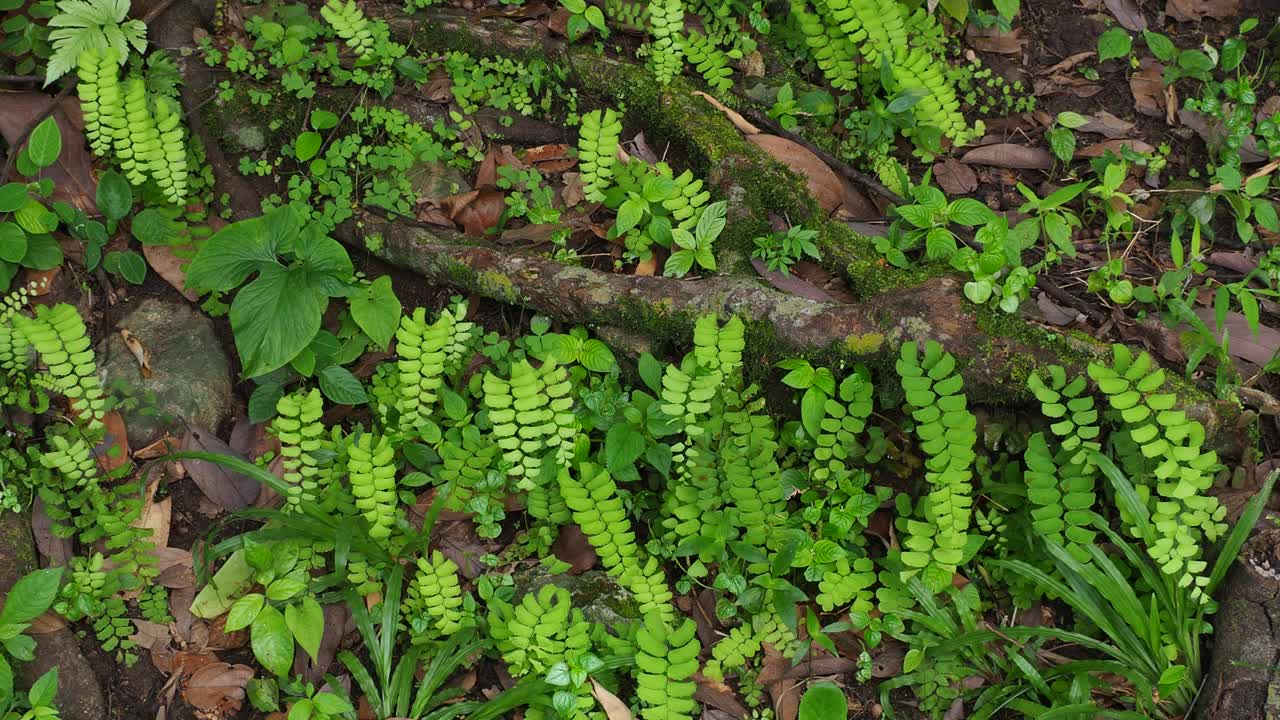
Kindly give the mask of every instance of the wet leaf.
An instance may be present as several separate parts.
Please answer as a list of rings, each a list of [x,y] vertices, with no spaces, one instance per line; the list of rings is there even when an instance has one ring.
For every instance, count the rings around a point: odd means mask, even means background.
[[[961,158],[961,162],[1007,168],[1048,170],[1054,166],[1054,157],[1045,149],[1007,143],[1001,143],[976,148],[968,152]]]
[[[254,671],[251,667],[239,664],[233,665],[223,662],[214,662],[202,666],[189,677],[184,685],[183,698],[191,705],[199,710],[228,717],[238,713],[245,698],[245,686],[254,675]]]
[[[232,511],[242,509],[252,504],[259,494],[259,484],[251,478],[228,470],[209,461],[186,459],[182,462],[189,475],[209,500],[226,510]],[[224,442],[203,428],[192,427],[183,438],[181,448],[185,451],[201,451],[219,454],[243,460],[242,456],[236,453]]]
[[[797,174],[805,178],[810,192],[824,211],[830,213],[844,202],[844,190],[839,177],[830,167],[811,151],[799,144],[778,136],[759,134],[746,137],[749,141]]]

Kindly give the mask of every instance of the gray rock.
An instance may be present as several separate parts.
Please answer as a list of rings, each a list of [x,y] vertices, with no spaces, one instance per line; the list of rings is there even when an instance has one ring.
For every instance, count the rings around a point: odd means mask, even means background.
[[[30,663],[18,663],[17,670],[18,687],[28,687],[51,668],[57,667],[59,684],[56,703],[64,720],[101,720],[106,717],[106,704],[96,675],[81,651],[77,639],[69,629],[62,628],[53,632],[31,635],[36,641],[35,659]],[[37,567],[35,546],[26,514],[1,512],[0,520],[0,595],[6,593],[19,578]]]
[[[259,125],[233,125],[229,130],[229,134],[244,151],[262,151],[266,146],[266,134]]]
[[[210,320],[184,302],[150,298],[142,301],[117,323],[116,330],[127,329],[150,353],[151,378],[143,378],[138,364],[118,332],[112,332],[99,351],[100,372],[105,387],[109,388],[113,382],[122,381],[131,388],[136,405],[121,410],[128,431],[130,447],[141,447],[159,438],[165,429],[173,428],[175,437],[183,435],[184,424],[201,426],[216,431],[234,412],[230,364]]]
[[[641,620],[639,608],[633,594],[602,570],[590,570],[578,575],[561,574],[553,575],[539,564],[515,573],[513,577],[517,599],[530,592],[536,592],[550,583],[569,591],[574,607],[582,610],[585,618],[589,621],[602,623],[611,630],[620,625]]]

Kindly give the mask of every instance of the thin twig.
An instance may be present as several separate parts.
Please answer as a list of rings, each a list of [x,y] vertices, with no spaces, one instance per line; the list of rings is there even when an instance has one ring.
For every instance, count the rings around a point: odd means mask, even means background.
[[[176,0],[163,0],[162,2],[150,10],[142,19],[143,24],[148,25],[167,10]]]
[[[10,145],[10,151],[3,170],[0,174],[0,185],[7,183],[15,167],[20,148],[27,140],[35,128],[43,121],[54,113],[60,104],[70,93],[77,81],[73,78],[67,82],[59,93],[27,124]]]
[[[764,127],[774,134],[801,145],[812,152],[827,164],[853,181],[859,183],[896,205],[904,205],[908,204],[903,198],[873,177],[855,168],[801,137],[782,128],[776,121],[750,107],[744,107],[742,114],[754,123]]]
[[[44,78],[40,76],[30,75],[0,75],[0,83],[7,84],[17,84],[42,83]]]

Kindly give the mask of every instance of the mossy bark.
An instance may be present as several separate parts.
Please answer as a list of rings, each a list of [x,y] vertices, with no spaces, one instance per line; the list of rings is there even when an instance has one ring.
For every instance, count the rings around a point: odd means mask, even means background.
[[[788,355],[802,355],[835,365],[857,361],[888,367],[903,341],[937,339],[962,360],[970,390],[984,405],[1028,401],[1024,380],[1034,368],[1055,362],[1082,373],[1087,362],[1106,353],[1104,344],[1060,335],[1021,318],[974,306],[963,299],[962,282],[937,265],[907,271],[886,266],[869,239],[823,216],[803,180],[748,142],[721,112],[696,95],[692,84],[679,78],[667,86],[658,85],[643,65],[606,58],[587,48],[569,47],[509,19],[435,8],[414,15],[392,14],[386,18],[395,37],[429,54],[460,50],[479,56],[539,57],[567,68],[567,80],[584,94],[579,107],[607,105],[624,109],[630,125],[647,131],[651,143],[663,142],[667,157],[707,178],[719,197],[730,200],[730,220],[720,241],[721,266],[731,273],[744,271],[752,238],[769,229],[771,215],[817,230],[825,264],[846,279],[860,301],[852,305],[821,304],[774,291],[751,272],[694,280],[627,276],[562,265],[544,257],[489,247],[450,232],[365,216],[360,235],[382,234],[386,242],[376,254],[436,282],[454,285],[500,301],[529,306],[564,319],[684,345],[693,319],[702,313],[741,314],[751,321],[751,350],[757,371]],[[1172,384],[1217,440],[1242,437],[1240,432],[1216,433],[1224,421],[1235,421],[1239,411],[1183,385]],[[245,197],[248,181],[225,167],[214,163],[220,191],[233,184],[233,199]],[[305,113],[280,98],[269,110],[289,127],[297,127]],[[422,99],[397,93],[386,102],[417,117],[424,112]],[[231,110],[209,106],[204,112],[208,126],[225,126],[216,119]],[[207,144],[226,142],[225,133],[204,133]],[[1240,449],[1236,443],[1218,447],[1229,452]],[[235,202],[238,213],[256,211]],[[257,195],[272,191],[258,184]],[[344,239],[356,242],[354,231]]]

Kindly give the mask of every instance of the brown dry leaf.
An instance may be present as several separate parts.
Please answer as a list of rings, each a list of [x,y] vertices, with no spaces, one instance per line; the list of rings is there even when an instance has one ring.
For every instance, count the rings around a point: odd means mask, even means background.
[[[841,220],[858,220],[883,217],[882,213],[850,179],[842,174],[838,176],[843,189],[843,200],[836,213],[837,218]]]
[[[346,633],[347,626],[351,618],[351,613],[345,604],[332,604],[324,606],[324,628],[320,645],[318,658],[314,662],[310,662],[308,674],[308,679],[313,682],[319,682],[333,661]]]
[[[748,135],[753,135],[760,134],[762,131],[744,118],[742,115],[724,105],[718,100],[704,92],[700,91],[695,91],[693,95],[701,97],[718,110],[722,112],[739,130]]]
[[[1229,355],[1262,367],[1272,360],[1280,349],[1280,331],[1264,325],[1260,326],[1258,335],[1254,335],[1244,315],[1233,311],[1226,314],[1225,327],[1230,339]],[[1215,338],[1221,341],[1222,329],[1217,327],[1214,309],[1198,307],[1194,310],[1200,318],[1214,333]]]
[[[453,221],[438,207],[434,203],[429,201],[425,202],[420,201],[420,205],[416,215],[416,219],[422,222],[449,228],[455,227]]]
[[[187,459],[182,462],[188,474],[209,500],[225,510],[233,511],[247,508],[259,495],[258,483],[250,477],[227,470],[210,461]],[[181,446],[184,451],[199,451],[217,454],[243,460],[231,447],[204,428],[193,427],[184,435]]]
[[[559,533],[551,548],[555,557],[570,565],[568,573],[572,575],[580,574],[594,567],[598,559],[597,554],[577,524],[570,524],[561,526]]]
[[[1028,41],[1022,37],[1022,28],[1016,28],[1009,32],[1004,32],[995,27],[981,29],[974,25],[969,25],[967,32],[968,44],[977,51],[1014,55],[1020,54]]]
[[[570,155],[570,150],[567,144],[560,143],[558,144],[545,144],[526,149],[522,154],[522,158],[525,163],[537,163],[568,158]]]
[[[880,647],[879,651],[873,654],[872,671],[872,677],[880,679],[896,677],[902,672],[906,651],[906,647],[902,642],[895,639],[887,639]]]
[[[1109,151],[1118,155],[1125,146],[1138,153],[1151,153],[1156,150],[1153,146],[1139,139],[1111,139],[1077,150],[1074,157],[1078,159],[1100,157]]]
[[[479,560],[484,555],[501,549],[502,543],[492,540],[482,538],[478,536],[474,522],[467,518],[444,520],[443,516],[433,530],[432,536],[441,553],[454,562],[463,576],[470,580],[476,578],[488,568]]]
[[[177,257],[175,250],[187,251],[189,258],[194,249],[189,245],[185,245],[176,247],[168,245],[144,245],[143,254],[151,268],[163,279],[176,289],[190,302],[198,302],[200,294],[186,287],[185,272],[182,267],[188,260]]]
[[[230,716],[238,713],[246,696],[245,687],[254,674],[254,670],[250,667],[242,664],[233,665],[223,662],[216,662],[205,665],[194,672],[184,684],[182,694],[187,703],[199,710],[224,716]]]
[[[232,650],[243,647],[249,643],[250,638],[249,629],[243,629],[227,633],[225,627],[228,616],[223,615],[210,621],[205,624],[208,630],[206,646],[211,649]]]
[[[497,225],[505,208],[504,193],[493,190],[473,190],[468,192],[444,198],[439,203],[453,222],[462,226],[465,234],[474,237],[483,237],[488,229]]]
[[[149,362],[149,352],[137,337],[133,335],[128,329],[121,329],[119,332],[127,348],[138,364],[140,369],[140,373],[143,378],[148,378],[152,376],[152,369]]]
[[[648,259],[640,261],[633,270],[634,275],[639,276],[652,277],[656,273],[657,267],[657,258],[651,255]]]
[[[140,619],[133,620],[137,632],[129,638],[139,647],[149,650],[157,644],[167,645],[171,638],[168,626]]]
[[[700,672],[694,675],[696,686],[694,699],[703,704],[727,713],[739,720],[744,720],[750,716],[750,712],[738,698],[736,693],[726,683],[709,679]]]
[[[1148,28],[1148,23],[1141,9],[1134,0],[1103,0],[1106,6],[1116,18],[1122,27],[1133,32],[1142,32]]]
[[[1065,92],[1080,98],[1089,98],[1101,92],[1102,86],[1079,76],[1056,74],[1046,78],[1036,78],[1033,83],[1033,94],[1039,97]]]
[[[764,654],[765,658],[762,666],[761,675],[776,673],[779,679],[764,685],[769,693],[777,720],[796,720],[798,714],[801,689],[796,681],[780,677],[792,666],[790,660],[770,646],[766,645]]]
[[[1085,51],[1068,57],[1043,71],[1039,74],[1046,75],[1053,75],[1067,71],[1074,67],[1088,58],[1093,57],[1096,53],[1092,51]]]
[[[66,565],[73,555],[70,539],[55,536],[52,531],[53,522],[46,510],[43,500],[38,494],[33,501],[31,522],[33,535],[39,554],[46,560],[45,565],[50,567]]]
[[[38,297],[45,295],[52,291],[56,285],[61,273],[62,266],[60,265],[47,270],[40,271],[28,269],[24,269],[24,275],[23,285],[30,289],[30,295]]]
[[[1082,314],[1071,308],[1059,304],[1046,293],[1040,293],[1037,299],[1037,306],[1044,317],[1045,322],[1057,326],[1063,326],[1071,324],[1081,318]]]
[[[1100,134],[1110,139],[1125,137],[1129,136],[1135,126],[1133,122],[1122,119],[1104,110],[1089,118],[1087,123],[1076,129],[1080,132]]]
[[[977,148],[968,152],[961,158],[961,162],[1007,168],[1048,170],[1054,166],[1054,157],[1045,149],[1007,143],[1001,143]]]
[[[655,164],[660,161],[656,154],[648,144],[644,132],[642,131],[634,136],[628,145],[631,149],[632,154],[650,164]]]
[[[55,188],[51,199],[69,202],[87,212],[95,212],[96,185],[91,174],[92,159],[87,150],[83,130],[83,118],[78,101],[73,95],[62,101],[52,115],[60,129],[62,149],[56,162],[38,173],[37,178],[48,177],[54,181]],[[9,152],[21,150],[12,146],[29,123],[50,104],[53,98],[41,92],[18,92],[0,91],[0,105],[5,109],[0,114],[0,133],[9,145]]]
[[[746,55],[738,61],[737,65],[746,77],[765,77],[766,67],[762,53],[757,49]]]
[[[170,589],[188,588],[194,586],[193,558],[190,550],[168,547],[157,547],[151,551],[151,555],[156,558],[156,568],[158,572],[156,583]]]
[[[1153,60],[1143,60],[1140,66],[1140,70],[1131,76],[1129,82],[1135,105],[1135,109],[1141,114],[1158,117],[1165,115],[1166,98],[1163,91],[1163,65]]]
[[[48,610],[43,613],[32,620],[26,632],[33,635],[53,633],[64,628],[68,625],[65,619],[52,610]]]
[[[585,200],[585,196],[580,173],[565,173],[562,175],[563,185],[561,192],[561,199],[566,207],[574,207]]]
[[[490,146],[483,159],[477,172],[475,188],[479,189],[492,188],[496,187],[497,169],[503,166],[511,166],[517,169],[524,169],[526,164],[516,157],[510,144],[501,146]]]
[[[1165,13],[1175,20],[1183,22],[1192,22],[1199,21],[1207,16],[1216,19],[1226,19],[1235,16],[1240,10],[1240,0],[1168,0],[1165,9]]]
[[[567,37],[567,25],[571,14],[565,7],[558,7],[549,16],[546,21],[546,26],[549,32],[560,37]]]
[[[133,453],[133,457],[137,460],[151,460],[168,454],[177,450],[181,442],[167,433],[165,435],[143,448],[138,450]]]
[[[972,168],[952,158],[948,158],[942,162],[933,165],[934,176],[940,188],[950,195],[962,195],[974,192],[978,186],[978,180]]]
[[[154,490],[149,490],[147,502],[133,526],[142,529],[148,529],[152,531],[151,542],[158,547],[167,547],[171,527],[172,505],[172,498],[168,497],[158,502],[154,502]]]
[[[832,303],[836,302],[835,298],[807,281],[792,274],[784,274],[769,269],[763,261],[758,258],[752,258],[751,263],[758,273],[775,288],[785,293],[817,302],[824,303]]]
[[[615,695],[592,678],[592,693],[605,711],[608,720],[632,720],[632,715],[628,706]]]
[[[778,136],[761,134],[747,136],[748,140],[796,173],[806,179],[809,190],[824,211],[830,213],[844,202],[844,189],[839,177],[830,167],[811,151],[799,144]]]
[[[113,410],[105,414],[102,419],[105,429],[105,433],[100,443],[94,447],[92,451],[100,466],[104,472],[109,472],[118,468],[129,462],[129,449],[127,431],[123,418],[119,412]]]
[[[552,237],[557,231],[567,228],[565,224],[533,224],[505,230],[499,237],[500,241],[505,243],[540,244],[551,242]]]

